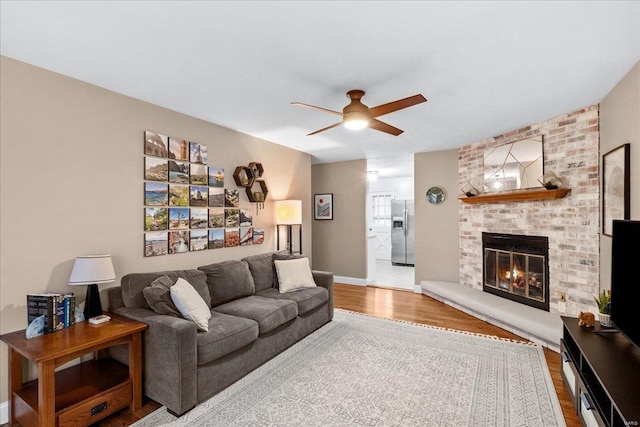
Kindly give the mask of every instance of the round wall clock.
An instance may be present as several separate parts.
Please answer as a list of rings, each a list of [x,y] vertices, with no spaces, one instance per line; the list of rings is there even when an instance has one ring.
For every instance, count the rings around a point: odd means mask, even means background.
[[[444,190],[440,187],[436,186],[429,188],[426,193],[426,197],[429,203],[434,204],[438,204],[442,203],[445,199],[445,194]]]

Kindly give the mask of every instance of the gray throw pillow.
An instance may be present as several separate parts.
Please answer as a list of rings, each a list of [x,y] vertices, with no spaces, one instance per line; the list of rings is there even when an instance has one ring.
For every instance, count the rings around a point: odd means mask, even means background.
[[[254,281],[255,290],[257,292],[274,287],[273,286],[274,275],[273,273],[274,269],[273,258],[273,252],[263,253],[264,254],[253,255],[243,258],[242,260],[247,262]]]
[[[203,266],[197,268],[206,273],[212,307],[247,296],[254,295],[255,291],[255,285],[247,262],[239,260],[230,260]]]
[[[177,317],[183,317],[173,302],[170,293],[170,289],[174,282],[172,279],[165,275],[163,275],[154,280],[151,284],[143,289],[143,294],[147,302],[154,312],[165,315],[169,315]]]

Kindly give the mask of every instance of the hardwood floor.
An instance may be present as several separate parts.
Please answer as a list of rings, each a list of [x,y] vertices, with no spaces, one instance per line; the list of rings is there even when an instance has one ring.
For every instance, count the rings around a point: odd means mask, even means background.
[[[478,333],[492,335],[515,340],[527,341],[512,333],[475,318],[429,297],[404,290],[335,284],[334,293],[334,307],[343,309],[397,320],[401,320]],[[581,426],[574,409],[571,398],[562,381],[560,370],[560,354],[545,348],[544,352],[554,385],[564,414],[567,427],[577,427]],[[157,409],[160,405],[155,402],[145,398],[143,406],[139,411],[133,412],[127,409],[121,411],[94,425],[101,427],[118,427],[127,426]]]

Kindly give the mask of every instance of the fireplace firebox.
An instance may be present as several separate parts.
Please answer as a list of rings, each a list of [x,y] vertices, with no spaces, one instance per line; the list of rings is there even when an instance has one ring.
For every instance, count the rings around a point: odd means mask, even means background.
[[[509,234],[489,233],[483,232],[482,237],[484,262],[483,291],[549,312],[548,238],[543,236],[533,236]]]

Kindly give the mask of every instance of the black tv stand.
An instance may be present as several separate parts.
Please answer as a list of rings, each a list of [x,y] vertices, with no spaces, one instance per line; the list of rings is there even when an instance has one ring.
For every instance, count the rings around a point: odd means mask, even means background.
[[[632,344],[623,334],[617,333],[617,329],[602,328],[598,321],[593,328],[578,327],[578,318],[563,317],[563,338],[561,342],[561,368],[563,381],[573,398],[574,407],[584,426],[619,427],[640,426],[640,349]]]
[[[619,330],[614,328],[609,328],[605,329],[595,330],[593,332],[597,334],[617,333],[619,333]]]

